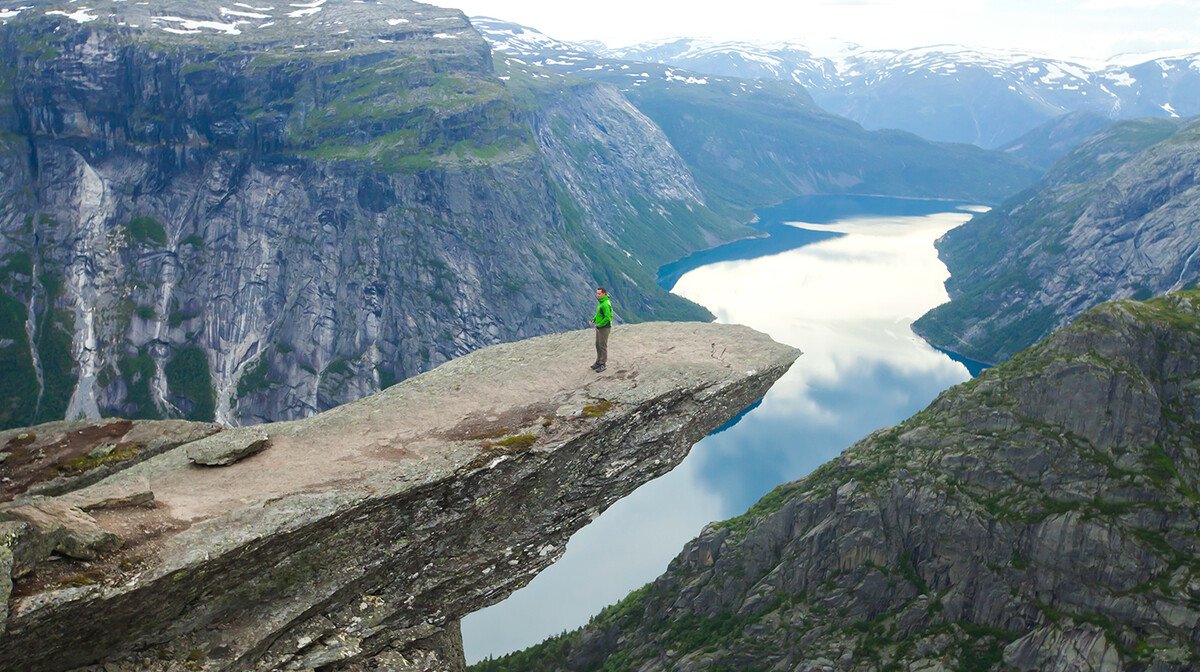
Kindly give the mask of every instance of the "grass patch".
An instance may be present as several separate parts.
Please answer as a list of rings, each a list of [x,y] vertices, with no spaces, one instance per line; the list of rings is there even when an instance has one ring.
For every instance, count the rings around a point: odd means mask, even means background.
[[[485,443],[488,446],[498,446],[513,451],[523,450],[529,448],[537,441],[537,436],[530,434],[525,434],[509,437],[489,444]]]
[[[151,355],[147,352],[143,352],[135,357],[124,355],[118,358],[117,367],[125,384],[126,394],[123,405],[116,414],[133,419],[151,419],[161,417],[152,399],[150,386],[156,372],[156,365]]]
[[[270,368],[269,363],[264,359],[259,359],[248,368],[239,379],[237,387],[237,399],[271,388],[276,383],[268,378]]]
[[[187,419],[199,421],[212,421],[215,410],[215,397],[206,355],[199,347],[192,345],[182,349],[163,367],[169,388],[178,406],[183,410]]]
[[[742,515],[716,524],[736,533],[743,533],[749,530],[755,521],[777,511],[795,494],[801,491],[801,485],[797,483],[779,485],[764,496]]]
[[[206,247],[206,242],[200,235],[193,234],[183,238],[180,242],[180,246],[188,245],[202,250]]]
[[[600,403],[592,405],[588,405],[583,408],[582,413],[585,417],[597,418],[602,416],[612,408],[613,404],[611,401],[603,400]]]
[[[498,457],[525,452],[535,444],[538,436],[530,434],[522,434],[495,441],[483,441],[481,451],[467,465],[467,470],[473,470],[484,467]]]
[[[196,313],[179,309],[175,309],[170,312],[168,316],[168,323],[171,328],[179,328],[184,322],[199,316],[199,313]]]
[[[52,308],[44,312],[39,326],[37,349],[42,368],[43,382],[42,400],[37,416],[39,422],[63,419],[77,381],[76,364],[72,354],[73,337],[75,328],[74,312],[68,309]]]
[[[153,217],[139,216],[131,220],[126,226],[129,233],[134,240],[143,243],[150,243],[161,246],[167,243],[167,234],[161,223]]]
[[[31,348],[25,328],[27,314],[25,304],[10,296],[0,294],[0,339],[10,340],[11,344],[0,349],[0,428],[5,429],[33,424],[35,407],[38,394],[38,387],[33,365]]]
[[[60,472],[68,474],[75,474],[87,472],[104,465],[126,461],[136,456],[145,445],[139,442],[133,442],[118,445],[109,453],[102,455],[96,455],[86,454],[70,459],[58,466]]]

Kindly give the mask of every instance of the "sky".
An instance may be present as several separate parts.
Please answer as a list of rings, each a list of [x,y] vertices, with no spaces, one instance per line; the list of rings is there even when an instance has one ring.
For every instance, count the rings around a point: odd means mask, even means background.
[[[610,0],[591,4],[544,0],[423,0],[436,5],[459,8],[470,16],[486,16],[516,22],[566,41],[599,40],[614,47],[655,39],[683,36],[755,41],[797,40],[817,44],[832,39],[852,42],[867,48],[906,48],[951,43],[969,46],[1027,50],[1059,57],[1102,59],[1122,53],[1188,49],[1200,52],[1200,0],[762,0],[667,2],[660,0]]]

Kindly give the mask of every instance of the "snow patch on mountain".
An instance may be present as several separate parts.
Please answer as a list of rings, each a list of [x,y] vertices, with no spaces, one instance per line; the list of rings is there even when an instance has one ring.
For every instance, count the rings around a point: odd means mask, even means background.
[[[605,73],[606,78],[645,62],[682,70],[652,71],[638,65],[627,73],[631,87],[658,76],[673,83],[699,84],[707,78],[782,79],[803,85],[824,109],[847,116],[869,129],[900,128],[931,139],[999,147],[1051,118],[1074,111],[1091,110],[1115,119],[1143,116],[1192,116],[1200,113],[1200,52],[1164,52],[1136,55],[1124,54],[1105,61],[1059,58],[1031,51],[970,47],[946,44],[909,49],[870,50],[852,43],[791,41],[764,43],[693,38],[669,38],[614,48],[595,42],[576,44],[554,39],[534,29],[494,19],[475,17],[471,21],[496,50],[524,58],[529,63],[577,75]],[[912,100],[918,90],[922,101]]]
[[[173,16],[152,16],[152,21],[178,24],[179,27],[171,26],[162,26],[163,30],[178,34],[193,34],[200,33],[204,28],[235,36],[242,33],[239,26],[250,22],[239,20],[227,24],[215,21],[202,21]]]
[[[45,15],[50,16],[60,15],[79,23],[86,23],[97,19],[97,16],[89,14],[93,9],[84,7],[74,12],[70,13],[60,10],[53,10],[45,12]]]
[[[29,9],[34,8],[30,6],[23,6],[12,9],[0,9],[0,19],[4,19],[4,20],[16,17],[22,12]]]

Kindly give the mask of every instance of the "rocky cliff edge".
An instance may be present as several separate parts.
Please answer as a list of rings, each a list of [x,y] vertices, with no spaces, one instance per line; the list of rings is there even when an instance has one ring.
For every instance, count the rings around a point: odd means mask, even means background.
[[[1200,387],[1200,291],[1185,291],[1142,302],[1128,300],[1102,305],[1012,360],[940,395],[929,407],[897,426],[875,432],[805,478],[776,488],[742,516],[709,526],[679,554],[662,577],[596,616],[588,626],[507,658],[479,664],[475,672],[593,672],[609,670],[852,672],[1200,672]]]
[[[213,425],[162,425],[167,441],[127,440],[129,433],[148,432],[148,424],[113,420],[48,425],[2,433],[0,476],[10,493],[20,467],[37,462],[55,477],[53,489],[25,479],[25,493],[0,506],[0,614],[0,670],[258,670],[455,669],[462,665],[458,618],[506,597],[559,557],[569,536],[626,493],[677,464],[695,442],[762,396],[800,353],[745,327],[696,323],[654,323],[617,327],[612,337],[613,359],[606,374],[591,373],[591,331],[564,333],[482,349],[360,401],[299,421],[217,431]],[[91,485],[74,472],[92,466],[116,472]],[[66,450],[68,459],[54,463],[54,453]]]

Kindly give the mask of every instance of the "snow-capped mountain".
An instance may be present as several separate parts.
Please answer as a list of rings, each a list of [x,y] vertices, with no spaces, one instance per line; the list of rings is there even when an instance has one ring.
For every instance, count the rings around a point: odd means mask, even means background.
[[[862,192],[945,197],[970,194],[974,202],[997,202],[1034,180],[1039,171],[1011,155],[968,146],[933,143],[906,132],[866,130],[853,121],[821,109],[804,87],[789,79],[766,77],[755,79],[708,74],[673,65],[623,60],[598,54],[599,46],[567,43],[549,38],[532,29],[492,19],[472,19],[472,23],[493,44],[496,74],[523,98],[533,96],[548,82],[562,76],[610,84],[663,131],[714,201],[744,212],[755,203],[779,202],[798,194],[855,190]]]
[[[595,42],[586,46],[558,41],[527,28],[490,19],[471,19],[495,48],[542,65],[569,69],[604,60],[666,64],[701,73],[750,79],[783,79],[802,84],[825,110],[849,117],[869,129],[899,128],[930,139],[999,147],[1051,119],[1073,111],[1094,111],[1113,119],[1150,116],[1185,117],[1200,114],[1200,53],[1127,54],[1102,62],[1061,59],[1033,53],[943,45],[904,50],[869,50],[851,43],[834,41],[757,43],[684,38],[661,40],[620,48],[607,48]]]
[[[1061,59],[1033,53],[943,45],[904,50],[867,50],[845,43],[827,44],[815,49],[797,42],[765,44],[726,42],[685,38],[647,43],[601,52],[611,57],[667,63],[699,71],[754,78],[770,77],[790,79],[807,87],[819,104],[831,111],[852,118],[868,128],[902,128],[936,140],[969,142],[987,147],[1002,145],[1048,119],[1073,111],[1091,110],[1115,119],[1148,116],[1174,117],[1200,115],[1200,52],[1126,55],[1103,62]]]

